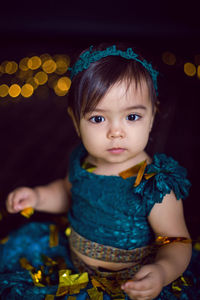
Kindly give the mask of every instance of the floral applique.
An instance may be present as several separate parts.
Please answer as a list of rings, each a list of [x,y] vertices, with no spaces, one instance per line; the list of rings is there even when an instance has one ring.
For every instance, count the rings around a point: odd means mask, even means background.
[[[146,166],[139,184],[134,184],[134,189],[135,193],[139,194],[142,196],[152,197],[150,196],[156,197],[156,202],[161,202],[164,196],[170,193],[172,189],[175,194],[177,199],[186,198],[188,195],[189,189],[191,185],[189,181],[186,177],[187,174],[186,169],[179,165],[177,161],[170,157],[168,157],[164,154],[156,154],[151,164]]]

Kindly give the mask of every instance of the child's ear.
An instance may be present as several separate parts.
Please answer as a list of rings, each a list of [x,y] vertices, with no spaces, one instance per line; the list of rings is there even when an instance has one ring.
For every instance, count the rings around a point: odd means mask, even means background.
[[[76,120],[73,112],[71,107],[68,107],[68,113],[72,120],[76,131],[78,136],[80,137],[80,132],[79,127]]]

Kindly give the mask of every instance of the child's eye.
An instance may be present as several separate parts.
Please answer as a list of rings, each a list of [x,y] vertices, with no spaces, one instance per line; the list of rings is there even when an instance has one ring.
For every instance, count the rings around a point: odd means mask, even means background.
[[[132,121],[136,121],[141,118],[139,115],[135,114],[129,114],[126,118],[127,120]]]
[[[92,117],[88,120],[94,123],[100,123],[105,121],[105,118],[102,116],[94,116]]]

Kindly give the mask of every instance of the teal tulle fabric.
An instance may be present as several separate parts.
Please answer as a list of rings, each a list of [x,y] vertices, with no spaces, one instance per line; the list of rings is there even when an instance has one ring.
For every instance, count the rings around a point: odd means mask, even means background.
[[[59,245],[52,248],[49,247],[49,223],[31,222],[12,232],[7,243],[3,245],[0,244],[0,300],[45,300],[46,295],[54,295],[54,300],[67,300],[70,295],[68,294],[58,297],[55,295],[58,288],[58,273],[55,271],[51,276],[52,285],[50,286],[39,287],[35,286],[29,272],[21,267],[18,260],[22,257],[26,257],[29,261],[31,265],[39,269],[44,265],[42,255],[46,255],[54,260],[58,257],[63,257],[66,263],[67,268],[71,269],[73,273],[78,273],[71,261],[67,238],[62,231],[59,234]],[[159,296],[154,300],[195,300],[200,299],[200,252],[193,249],[193,257],[187,270],[183,275],[191,285],[178,284],[180,290],[177,296],[174,292],[171,284],[164,288]],[[78,294],[70,294],[76,297],[75,300],[86,300],[90,299],[87,290],[92,287],[91,281],[89,281],[88,286],[80,291]],[[114,299],[105,290],[103,293],[103,300],[109,300]],[[127,295],[125,295],[125,299],[129,299]]]
[[[110,176],[98,175],[89,172],[81,167],[82,162],[87,153],[83,145],[81,143],[73,152],[70,159],[69,179],[72,184],[72,199],[73,205],[69,213],[69,219],[72,226],[76,232],[90,240],[103,244],[123,249],[133,249],[139,247],[145,246],[153,241],[154,236],[148,222],[147,217],[155,203],[161,203],[164,196],[173,190],[178,199],[187,197],[190,185],[190,183],[186,177],[186,170],[182,167],[173,159],[163,154],[158,154],[154,155],[152,163],[146,167],[145,173],[155,173],[155,175],[147,180],[144,177],[138,187],[133,186],[136,179],[135,176],[124,179],[119,176]]]

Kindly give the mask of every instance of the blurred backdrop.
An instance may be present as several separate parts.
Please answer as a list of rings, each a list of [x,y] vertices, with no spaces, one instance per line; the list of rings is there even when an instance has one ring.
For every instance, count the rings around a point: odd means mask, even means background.
[[[6,216],[4,205],[8,193],[15,188],[21,186],[32,186],[44,184],[61,177],[65,176],[68,166],[68,155],[78,140],[66,111],[66,96],[69,85],[67,69],[75,54],[92,44],[103,42],[109,42],[114,43],[120,41],[129,43],[141,51],[160,73],[159,84],[159,93],[160,109],[148,148],[149,153],[163,152],[174,157],[188,170],[188,176],[192,183],[190,196],[184,202],[186,220],[190,231],[194,240],[200,235],[199,172],[200,166],[199,162],[200,144],[199,138],[200,98],[200,19],[196,1],[190,1],[185,4],[180,1],[128,1],[119,2],[109,1],[44,1],[32,0],[1,3],[0,22],[0,156],[0,175],[1,235],[25,221],[22,216]],[[34,214],[34,218],[48,218],[49,216],[42,214]]]

